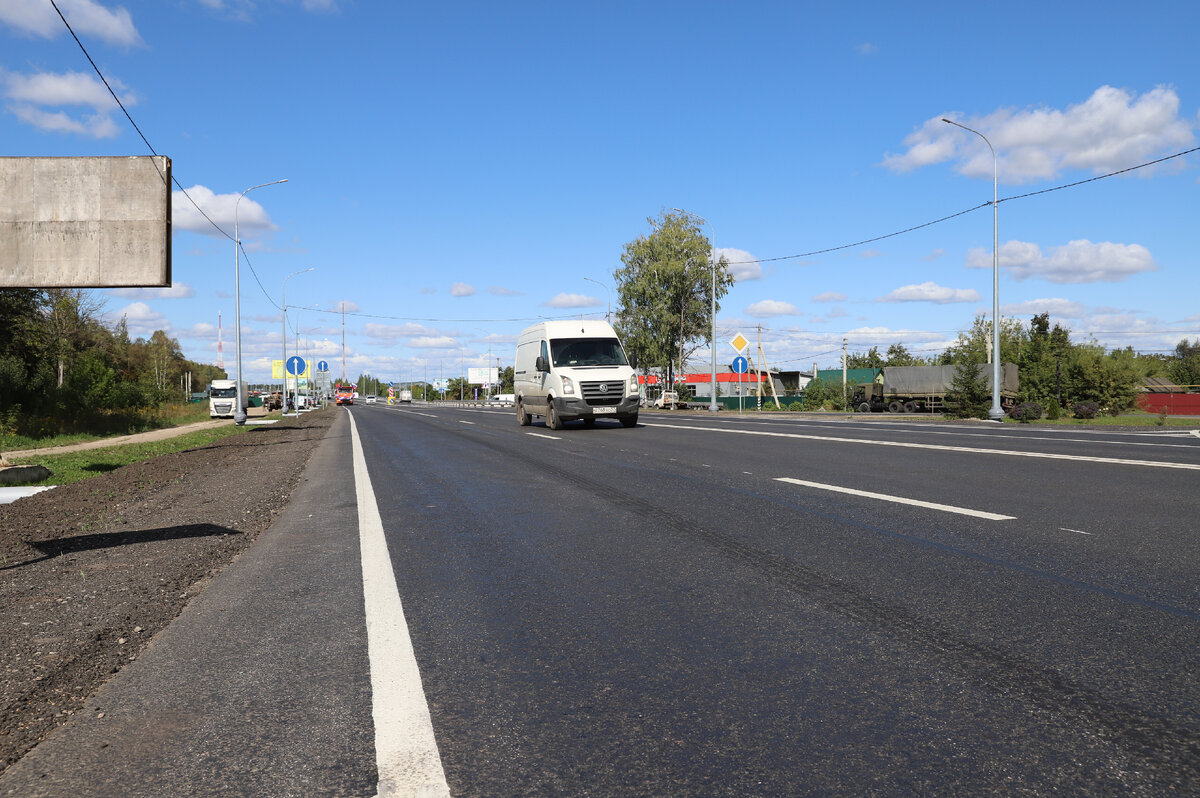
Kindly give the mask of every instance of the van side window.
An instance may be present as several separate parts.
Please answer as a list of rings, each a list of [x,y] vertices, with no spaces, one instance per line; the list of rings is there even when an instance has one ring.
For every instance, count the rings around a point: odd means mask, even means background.
[[[551,362],[550,360],[548,344],[545,340],[542,340],[540,352],[543,359],[545,363],[549,366]]]

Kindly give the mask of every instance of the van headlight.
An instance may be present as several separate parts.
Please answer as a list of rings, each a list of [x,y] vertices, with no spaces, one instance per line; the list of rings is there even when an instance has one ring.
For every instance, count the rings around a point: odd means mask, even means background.
[[[637,375],[634,374],[630,376],[627,387],[627,395],[636,395],[639,391],[639,385]]]
[[[563,376],[561,379],[563,395],[574,395],[575,391],[573,382],[570,378]]]

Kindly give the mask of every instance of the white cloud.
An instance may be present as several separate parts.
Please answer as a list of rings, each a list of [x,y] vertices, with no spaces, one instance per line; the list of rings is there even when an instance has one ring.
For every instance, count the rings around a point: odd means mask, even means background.
[[[1106,242],[1094,243],[1085,239],[1072,241],[1066,245],[1052,248],[1049,257],[1044,256],[1037,244],[1010,240],[1001,246],[999,260],[1001,269],[1015,280],[1041,278],[1057,284],[1108,282],[1119,282],[1134,274],[1157,270],[1158,266],[1149,251],[1141,245]],[[993,268],[991,251],[980,248],[972,248],[967,252],[966,263],[967,268]]]
[[[602,304],[598,299],[586,295],[576,294],[559,293],[543,305],[549,307],[563,309],[596,307]]]
[[[462,297],[474,295],[476,293],[476,289],[469,284],[461,282],[455,282],[450,289],[450,294],[455,297]]]
[[[1069,106],[1064,110],[1041,108],[1023,110],[999,109],[985,116],[965,117],[952,111],[932,117],[903,141],[908,149],[903,155],[886,155],[882,165],[900,173],[955,159],[957,170],[965,176],[990,179],[993,175],[993,157],[985,142],[976,134],[942,121],[942,117],[953,119],[987,136],[996,151],[1000,181],[1012,184],[1051,178],[1066,170],[1078,169],[1104,174],[1151,160],[1169,150],[1190,147],[1195,139],[1190,122],[1179,117],[1179,98],[1173,89],[1160,86],[1140,96],[1109,86],[1101,86],[1082,104]]]
[[[407,323],[400,325],[387,325],[375,323],[366,323],[363,328],[363,333],[370,338],[391,341],[399,339],[421,337],[428,339],[437,335],[437,331],[416,323]]]
[[[762,267],[755,256],[746,251],[733,248],[716,248],[717,259],[724,257],[728,265],[728,270],[735,282],[740,282],[751,280],[761,279],[763,275]]]
[[[175,282],[169,287],[163,288],[125,288],[111,289],[107,292],[112,296],[127,298],[153,300],[171,298],[188,298],[194,296],[195,292],[192,286],[183,283]]]
[[[779,316],[790,316],[801,315],[800,311],[791,303],[774,300],[764,300],[753,304],[746,308],[745,312],[755,318],[767,318]]]
[[[846,301],[848,297],[843,294],[835,292],[826,292],[814,296],[812,299],[813,302],[823,303],[842,302]]]
[[[415,349],[453,349],[458,347],[458,341],[454,338],[447,336],[425,336],[412,339],[408,344]]]
[[[174,230],[185,230],[224,239],[227,235],[232,238],[236,225],[239,238],[257,231],[274,231],[278,229],[271,221],[263,207],[257,202],[239,193],[216,194],[205,186],[196,185],[186,190],[187,197],[182,191],[172,191],[172,222]],[[215,229],[212,223],[218,225],[222,230]],[[204,213],[197,209],[197,204]]]
[[[112,10],[93,0],[58,0],[58,5],[68,22],[76,33],[97,37],[110,44],[127,45],[141,44],[142,40],[133,24],[129,12],[123,8]],[[0,23],[4,23],[23,33],[49,38],[68,33],[66,28],[50,3],[43,0],[5,0],[0,6]]]
[[[167,317],[151,308],[143,302],[135,302],[118,310],[107,313],[103,317],[108,324],[115,326],[124,316],[130,338],[149,338],[156,330],[162,330],[171,335],[171,325]]]
[[[904,286],[893,291],[885,297],[881,297],[878,301],[885,302],[929,302],[940,304],[976,302],[981,298],[978,292],[973,289],[957,289],[940,286],[933,282],[926,282],[921,284]]]
[[[1001,315],[1016,316],[1030,316],[1048,312],[1053,318],[1079,319],[1086,315],[1086,309],[1081,303],[1063,298],[1044,298],[1001,306]]]
[[[6,108],[22,122],[48,132],[69,133],[99,139],[116,137],[121,129],[112,117],[118,106],[109,92],[97,78],[82,72],[25,74],[0,71],[0,83],[3,87],[3,94],[9,101]],[[127,106],[136,105],[136,99],[118,80],[110,79],[110,83]],[[83,107],[93,112],[75,116],[64,109]]]

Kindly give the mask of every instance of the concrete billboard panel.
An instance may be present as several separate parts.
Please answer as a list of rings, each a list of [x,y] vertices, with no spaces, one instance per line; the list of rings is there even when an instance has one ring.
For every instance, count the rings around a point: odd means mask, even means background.
[[[0,157],[0,287],[26,287],[41,288],[168,287],[171,283],[171,161],[165,156],[120,156],[116,157]]]

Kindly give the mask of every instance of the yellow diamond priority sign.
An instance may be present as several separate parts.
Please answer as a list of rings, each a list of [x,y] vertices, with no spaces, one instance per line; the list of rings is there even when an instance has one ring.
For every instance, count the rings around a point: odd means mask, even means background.
[[[748,346],[749,341],[739,332],[729,343],[737,352],[741,352]]]

